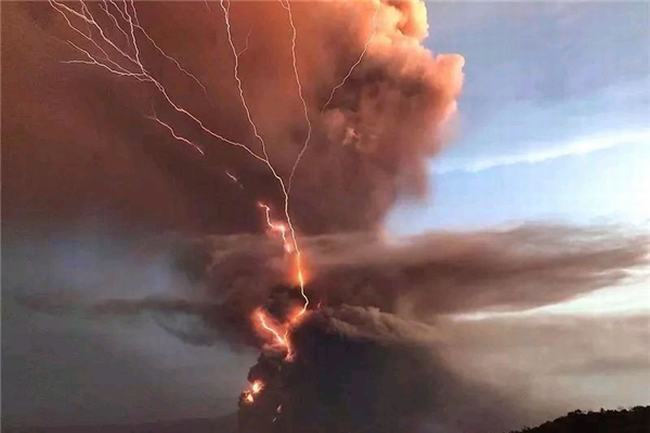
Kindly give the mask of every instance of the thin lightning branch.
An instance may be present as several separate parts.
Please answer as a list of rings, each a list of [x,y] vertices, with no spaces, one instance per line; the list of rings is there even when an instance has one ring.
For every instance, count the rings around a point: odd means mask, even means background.
[[[238,185],[240,189],[244,189],[244,186],[236,176],[227,170],[224,171],[226,172],[224,172],[229,179],[234,183]]]
[[[102,4],[99,4],[100,9],[102,9],[109,17],[110,15],[112,22],[113,20],[114,25],[123,35],[128,46],[130,40],[128,35],[120,25],[118,20],[116,16],[111,12],[110,13],[109,6],[107,0],[102,0]]]
[[[312,125],[310,119],[306,102],[303,93],[303,89],[297,64],[296,46],[297,34],[297,30],[294,21],[291,6],[289,0],[287,0],[285,5],[284,0],[279,0],[281,4],[287,11],[290,26],[292,33],[291,43],[292,63],[295,78],[298,90],[298,94],[302,104],[304,115],[308,130],[302,147],[295,161],[290,174],[288,183],[290,192],[296,170],[301,160],[309,145],[312,133]]]
[[[245,45],[237,54],[237,56],[240,56],[246,52],[249,48],[249,41],[252,31],[252,27],[247,34],[245,41]]]
[[[51,3],[54,3],[81,19],[88,24],[97,29],[103,41],[104,41],[114,49],[118,53],[136,65],[140,64],[139,60],[133,57],[118,47],[111,39],[107,37],[103,29],[94,18],[91,12],[82,1],[80,1],[83,13],[80,13],[62,3],[55,0],[50,0]]]
[[[140,74],[131,72],[117,65],[119,69],[115,69],[97,60],[87,51],[70,41],[67,41],[68,44],[82,53],[86,56],[88,60],[74,60],[62,61],[62,63],[71,64],[76,64],[74,63],[93,65],[98,66],[107,70],[110,72],[119,76],[134,78],[140,81],[149,81],[148,78]]]
[[[331,91],[328,99],[321,109],[321,113],[325,111],[333,99],[337,90],[344,86],[354,71],[359,65],[362,61],[366,54],[371,42],[375,35],[377,29],[376,24],[376,20],[380,6],[378,2],[375,10],[372,21],[372,30],[365,43],[362,51],[357,59],[351,66],[347,73],[342,79],[339,83],[334,86]]]
[[[112,60],[106,51],[90,36],[86,34],[73,25],[64,11],[55,6],[55,2],[50,1],[50,3],[57,12],[62,15],[65,20],[67,24],[73,31],[81,36],[86,40],[90,42],[96,48],[102,53],[107,62],[114,66],[111,69],[115,68],[123,73],[128,73],[128,70],[116,62]],[[71,42],[67,41],[76,48],[81,51],[86,55],[92,58],[89,52],[82,50]]]
[[[148,116],[147,118],[157,123],[167,129],[172,136],[177,140],[185,143],[189,145],[202,155],[205,155],[204,151],[197,145],[189,140],[181,136],[176,133],[172,126],[158,118],[155,114],[154,116]]]
[[[269,161],[269,156],[267,151],[266,144],[259,132],[257,126],[253,120],[244,93],[242,81],[239,75],[239,56],[233,40],[230,16],[230,2],[228,2],[228,6],[226,7],[224,0],[220,0],[220,6],[223,12],[225,21],[228,40],[233,56],[234,65],[233,68],[234,79],[236,81],[241,103],[246,115],[249,124],[255,137],[259,141],[266,162],[275,177],[281,181],[275,170]]]
[[[180,71],[195,82],[203,91],[204,95],[208,98],[208,93],[207,89],[203,83],[193,74],[183,67],[177,59],[172,56],[167,54],[155,41],[142,26],[140,23],[135,4],[133,4],[134,18],[135,27],[137,28],[160,54],[168,60],[174,63],[178,69]]]
[[[110,4],[112,4],[119,13],[124,21],[128,21],[126,15],[125,10],[126,12],[126,1],[123,1],[124,9],[121,9],[118,5],[116,1],[117,0],[108,0]]]

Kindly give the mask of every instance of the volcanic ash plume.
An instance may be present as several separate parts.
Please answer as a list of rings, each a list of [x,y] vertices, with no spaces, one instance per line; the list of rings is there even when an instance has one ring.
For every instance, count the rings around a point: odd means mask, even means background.
[[[235,75],[235,67],[250,116],[266,146],[270,161],[291,191],[290,213],[300,234],[376,229],[399,194],[421,194],[426,186],[426,162],[440,150],[444,121],[456,110],[456,98],[461,92],[463,57],[451,54],[434,54],[422,45],[427,33],[426,4],[420,0],[391,1],[369,0],[290,2],[295,37],[283,2],[133,2],[87,2],[84,7],[63,2],[15,4],[7,8],[8,22],[23,39],[8,42],[5,57],[7,98],[23,101],[3,127],[8,137],[19,135],[22,140],[8,140],[10,164],[5,194],[8,217],[28,219],[45,209],[54,221],[97,211],[97,196],[119,223],[218,233],[254,232],[260,229],[258,201],[270,205],[276,219],[282,218],[283,197],[278,184],[265,165],[243,149],[217,138],[217,134],[262,156],[261,144],[247,119]],[[102,170],[87,172],[84,165],[71,167],[69,161],[97,152]],[[30,156],[47,151],[48,171],[39,170]],[[66,181],[82,192],[72,196],[50,186]],[[223,8],[227,11],[235,57],[230,45]],[[138,64],[130,31],[131,24],[143,72]],[[56,101],[56,110],[41,103],[44,99]],[[75,128],[63,127],[68,118],[75,118]],[[42,66],[25,70],[24,65],[36,62]],[[65,168],[67,174],[62,180],[55,175]],[[112,188],[113,182],[117,176],[121,188]],[[189,111],[194,119],[175,109]],[[38,118],[38,127],[27,122]],[[58,146],[46,145],[54,138]],[[48,130],[47,138],[37,132]]]
[[[303,64],[306,101],[316,120],[312,142],[292,190],[292,205],[298,226],[305,232],[314,233],[377,228],[398,194],[421,194],[426,184],[426,161],[440,149],[440,130],[456,108],[456,98],[462,86],[462,57],[454,55],[435,56],[421,44],[427,34],[426,7],[422,1],[390,1],[356,2],[310,3],[311,10],[300,16],[314,27],[313,39],[308,39],[309,61]],[[309,432],[414,431],[428,419],[433,402],[441,397],[428,369],[433,362],[426,345],[408,336],[415,331],[395,317],[361,307],[312,308],[305,317],[299,311],[301,303],[291,288],[279,286],[260,308],[253,310],[251,316],[259,337],[263,338],[265,350],[249,374],[249,386],[240,396],[240,432]]]
[[[157,161],[164,183],[191,205],[182,227],[230,234],[256,230],[264,225],[280,244],[242,235],[215,239],[226,244],[187,259],[228,284],[195,299],[170,301],[150,298],[138,302],[115,300],[93,307],[93,314],[134,314],[141,310],[197,318],[211,333],[180,328],[160,319],[165,329],[195,344],[208,344],[216,338],[263,347],[263,353],[250,373],[250,384],[240,397],[241,432],[344,432],[413,430],[423,422],[423,413],[442,397],[429,369],[435,364],[427,352],[436,330],[376,309],[374,304],[350,306],[340,299],[328,307],[326,295],[309,303],[309,276],[319,271],[301,261],[301,236],[377,230],[399,194],[421,194],[426,187],[426,162],[440,150],[443,126],[456,109],[456,99],[461,90],[463,58],[457,55],[435,55],[422,45],[428,31],[425,2],[420,0],[389,1],[255,2],[153,3],[126,1],[71,4],[51,0],[51,17],[33,5],[23,6],[22,22],[59,35],[68,44],[59,61],[67,70],[45,89],[14,87],[28,96],[21,99],[38,113],[44,93],[65,107],[70,87],[77,96],[103,91],[101,107],[117,108],[110,142],[130,143],[144,136],[171,141],[193,157],[171,152]],[[72,101],[80,120],[72,131],[48,127],[63,143],[86,139],[93,146],[102,116],[95,97]],[[153,195],[145,197],[142,215],[136,206],[129,217],[155,225],[168,224]],[[40,196],[35,194],[51,211],[84,209],[86,204]],[[138,174],[151,167],[150,154],[163,151],[132,152]],[[236,281],[240,271],[262,276],[253,287]],[[129,204],[128,188],[121,188],[105,200]],[[71,68],[95,68],[96,77],[81,79]],[[7,61],[20,65],[27,50],[11,50]],[[138,87],[136,93],[118,89],[125,80]],[[105,75],[115,80],[115,91],[105,92]],[[10,185],[10,196],[31,184]],[[284,256],[270,259],[272,249],[279,249]],[[16,123],[11,129],[30,130]]]

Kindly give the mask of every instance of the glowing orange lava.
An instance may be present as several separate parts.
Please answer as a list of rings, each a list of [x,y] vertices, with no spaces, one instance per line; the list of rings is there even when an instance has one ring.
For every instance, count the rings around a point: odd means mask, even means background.
[[[253,382],[251,386],[251,392],[254,394],[258,394],[263,389],[264,385],[263,381],[257,380]]]
[[[243,401],[248,404],[252,404],[255,400],[257,395],[259,395],[264,388],[265,385],[263,381],[259,380],[256,380],[250,383],[250,387],[243,392]]]

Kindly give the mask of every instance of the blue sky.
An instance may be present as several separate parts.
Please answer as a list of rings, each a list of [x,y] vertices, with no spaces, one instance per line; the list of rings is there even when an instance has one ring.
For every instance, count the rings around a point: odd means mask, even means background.
[[[585,224],[600,223],[619,223],[644,226],[650,219],[650,207],[644,201],[650,182],[647,166],[650,159],[650,102],[649,31],[650,7],[648,3],[536,2],[532,3],[488,2],[446,3],[429,4],[430,37],[426,44],[435,52],[457,52],[466,57],[464,92],[459,104],[460,111],[448,149],[431,163],[431,193],[423,202],[402,202],[388,219],[391,231],[407,234],[434,228],[464,229],[507,224],[531,220]]]

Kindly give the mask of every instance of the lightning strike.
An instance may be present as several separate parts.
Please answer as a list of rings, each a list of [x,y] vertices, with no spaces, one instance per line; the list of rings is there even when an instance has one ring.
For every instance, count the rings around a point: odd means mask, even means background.
[[[245,44],[243,48],[236,54],[239,56],[240,56],[246,52],[249,48],[249,42],[250,36],[252,32],[252,29],[250,29],[247,35],[245,40]]]
[[[283,247],[286,253],[293,253],[293,248],[292,244],[287,238],[287,226],[282,223],[274,222],[271,217],[271,208],[267,205],[262,203],[258,203],[258,206],[264,210],[265,215],[266,223],[270,232],[275,233],[279,233],[282,239]]]
[[[348,71],[342,79],[332,89],[330,93],[329,97],[321,109],[321,113],[325,111],[334,98],[336,92],[345,85],[352,74],[362,61],[365,56],[372,41],[375,35],[377,27],[376,25],[376,21],[380,5],[378,1],[373,15],[372,22],[372,29],[357,60],[352,64]]]
[[[297,32],[293,20],[289,3],[285,6],[281,0],[281,4],[287,9],[290,17],[289,21],[292,28],[292,46],[293,68],[299,91],[299,95],[303,105],[305,116],[308,126],[308,134],[301,150],[293,165],[289,179],[289,188],[285,183],[284,179],[277,172],[271,162],[265,141],[261,135],[257,126],[253,119],[244,93],[242,80],[239,75],[239,56],[232,37],[232,28],[230,18],[230,1],[220,0],[220,6],[223,12],[228,40],[233,57],[233,74],[236,81],[241,103],[254,136],[258,141],[264,156],[263,161],[280,186],[283,195],[284,207],[284,212],[291,241],[291,249],[287,247],[286,237],[283,230],[283,244],[287,253],[294,252],[298,283],[304,302],[300,315],[305,313],[309,305],[309,299],[305,292],[305,280],[303,270],[302,255],[295,230],[293,226],[289,209],[290,203],[289,191],[295,171],[308,145],[311,135],[311,125],[308,114],[307,105],[302,93],[302,87],[298,73],[295,46]]]
[[[241,103],[254,136],[259,143],[261,154],[244,144],[226,137],[207,127],[202,120],[175,99],[162,82],[149,71],[142,60],[142,48],[139,44],[139,36],[144,37],[159,54],[169,61],[173,62],[180,71],[195,81],[207,96],[206,89],[197,78],[183,67],[178,60],[168,54],[157,44],[140,23],[134,0],[123,0],[121,8],[115,0],[103,0],[99,7],[110,19],[121,35],[125,37],[126,48],[122,48],[112,40],[86,4],[80,0],[81,7],[78,11],[57,0],[49,0],[50,5],[62,16],[69,27],[100,53],[101,57],[71,41],[69,45],[82,55],[81,59],[68,60],[63,63],[92,65],[105,70],[114,75],[152,84],[170,108],[192,121],[203,133],[225,143],[241,149],[266,166],[282,191],[285,223],[272,220],[270,206],[259,204],[264,210],[266,221],[270,231],[281,235],[284,252],[293,258],[298,286],[304,302],[302,307],[290,317],[286,323],[277,325],[269,320],[263,310],[259,309],[255,314],[255,319],[261,329],[271,336],[272,346],[287,352],[285,359],[292,360],[293,353],[289,339],[290,330],[308,310],[309,300],[305,292],[305,277],[300,247],[290,213],[290,188],[297,168],[311,138],[312,128],[297,65],[296,44],[297,33],[289,1],[280,0],[282,7],[288,12],[289,22],[292,31],[291,46],[293,70],[308,129],[303,145],[291,169],[288,184],[271,163],[266,143],[255,122],[245,96],[243,84],[239,74],[239,57],[247,48],[238,52],[233,41],[230,17],[230,1],[219,0],[224,16],[228,40],[233,56],[233,72]],[[147,117],[162,127],[176,140],[190,146],[204,157],[205,153],[202,148],[177,132],[172,125],[154,115]],[[88,33],[82,31],[72,22],[71,18],[79,19],[89,27]],[[110,5],[116,10],[123,23],[123,28],[118,17],[110,11]],[[253,402],[252,391],[245,396],[245,401]],[[226,171],[228,178],[238,183],[238,178]],[[99,36],[95,38],[91,29],[95,29]]]
[[[303,94],[303,87],[300,79],[300,75],[298,70],[296,50],[297,30],[294,21],[291,6],[289,0],[279,0],[282,6],[287,12],[288,18],[292,33],[291,42],[292,64],[295,79],[297,86],[299,98],[302,104],[304,116],[307,126],[307,133],[301,149],[295,161],[291,170],[288,183],[289,187],[289,191],[291,189],[296,170],[300,162],[310,143],[312,132],[312,126],[308,110],[306,101]]]
[[[266,313],[260,307],[255,312],[255,318],[259,326],[272,337],[272,341],[271,345],[277,349],[284,350],[287,352],[286,359],[291,359],[293,355],[292,347],[288,338],[288,330],[286,325],[277,326],[268,319]]]
[[[84,6],[81,13],[55,0],[49,0],[50,5],[61,14],[65,16],[68,26],[87,40],[92,40],[94,46],[99,46],[99,50],[105,54],[106,52],[99,44],[72,24],[65,12],[77,17],[98,30],[102,40],[116,51],[123,61],[128,60],[136,71],[131,70],[110,59],[106,61],[117,66],[112,67],[103,62],[86,50],[82,49],[72,42],[68,41],[70,45],[86,56],[86,60],[71,60],[64,63],[79,63],[97,66],[119,76],[135,78],[139,81],[151,82],[170,107],[175,111],[190,119],[205,133],[228,144],[242,149],[257,160],[264,161],[264,158],[245,145],[221,135],[211,130],[196,116],[175,101],[162,83],[149,73],[140,59],[140,49],[136,37],[134,21],[127,8],[125,0],[124,13],[128,21],[131,37],[131,42],[134,48],[135,56],[130,55],[120,48],[109,38],[92,16],[88,8]],[[131,2],[132,10],[136,6]]]
[[[148,116],[149,119],[157,123],[167,129],[170,134],[177,140],[181,142],[185,143],[189,145],[202,155],[205,155],[204,151],[197,145],[189,140],[177,134],[171,125],[161,120],[161,119],[154,115],[155,116]]]
[[[140,24],[139,18],[137,14],[137,10],[133,6],[135,26],[145,37],[158,52],[164,57],[168,60],[175,64],[178,70],[194,81],[202,90],[207,99],[208,97],[208,93],[207,89],[203,83],[193,74],[186,69],[181,64],[177,59],[172,56],[167,54],[155,41],[148,33]]]
[[[113,22],[116,29],[121,32],[125,39],[126,45],[129,46],[130,42],[130,37],[126,32],[121,26],[117,18],[109,9],[109,5],[107,0],[102,0],[102,4],[99,4],[100,9],[102,9],[106,14],[106,15],[110,17]],[[110,3],[114,5],[117,9],[121,15],[121,10],[111,1]]]

